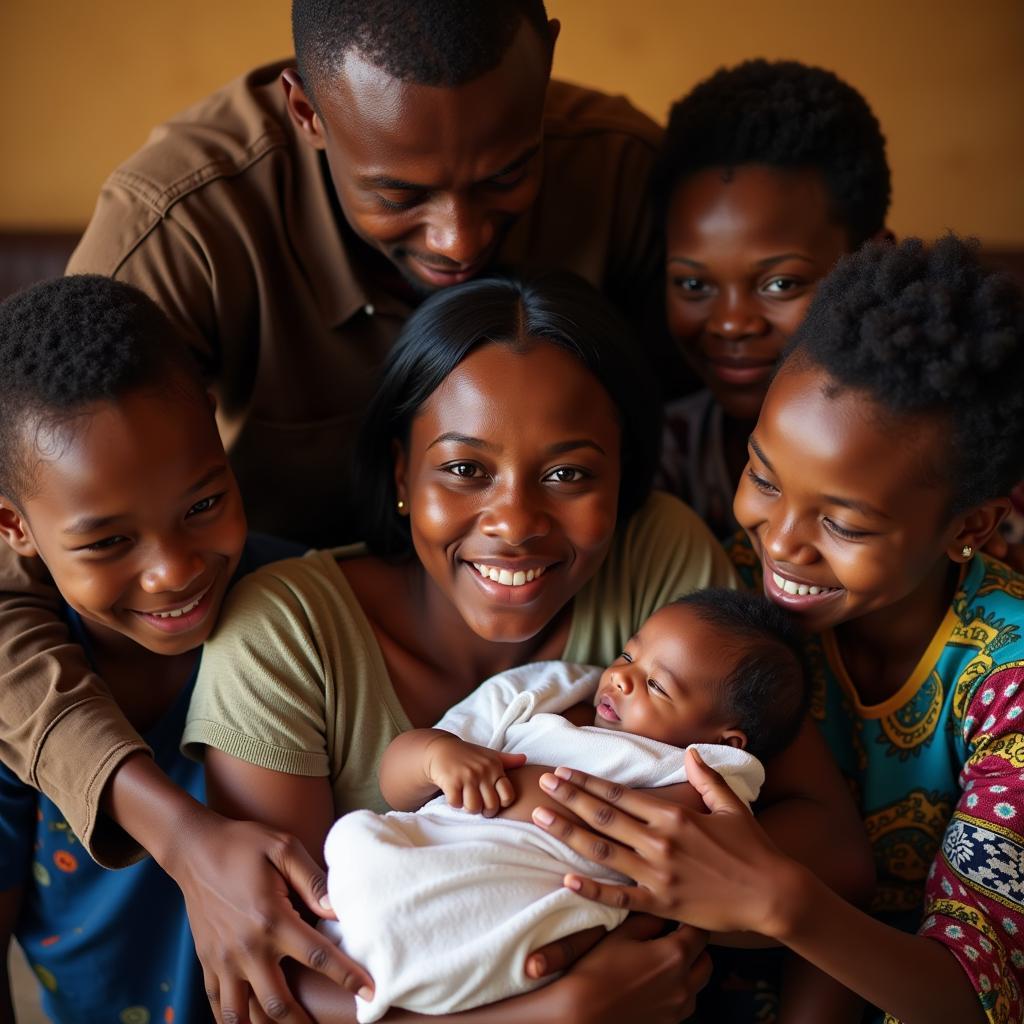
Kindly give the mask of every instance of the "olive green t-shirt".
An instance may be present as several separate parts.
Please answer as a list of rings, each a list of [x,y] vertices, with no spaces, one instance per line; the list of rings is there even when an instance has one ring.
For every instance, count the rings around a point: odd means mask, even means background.
[[[378,787],[378,766],[388,743],[411,725],[398,700],[373,631],[337,561],[366,554],[363,546],[349,546],[275,563],[249,575],[232,589],[215,633],[206,644],[183,739],[184,751],[198,757],[206,744],[258,766],[287,773],[330,777],[337,814],[355,809],[388,810]],[[563,654],[564,660],[604,665],[616,658],[636,629],[655,609],[672,599],[704,586],[734,586],[733,568],[709,531],[689,508],[674,498],[657,492],[618,534],[602,567],[574,599],[569,636]]]

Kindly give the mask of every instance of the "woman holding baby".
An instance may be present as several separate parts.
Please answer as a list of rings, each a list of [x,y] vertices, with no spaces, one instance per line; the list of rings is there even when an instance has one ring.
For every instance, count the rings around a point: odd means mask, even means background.
[[[520,663],[548,659],[607,664],[619,655],[640,621],[671,598],[704,586],[733,583],[732,569],[702,523],[679,501],[648,492],[658,439],[654,389],[632,358],[627,331],[599,296],[575,279],[551,278],[529,283],[481,281],[441,292],[425,303],[410,320],[390,359],[360,445],[367,543],[281,563],[238,584],[206,652],[184,742],[205,749],[211,801],[222,810],[294,833],[317,858],[333,818],[355,808],[386,810],[375,774],[384,748],[400,731],[430,726],[485,678]],[[545,1013],[596,1021],[682,1019],[708,974],[701,936],[686,927],[657,939],[658,928],[639,919],[614,932],[548,987],[475,1012],[482,1019],[543,1019]],[[760,820],[778,844],[849,894],[862,888],[865,862],[860,828],[839,776],[813,727],[805,726],[791,748],[770,761]],[[307,997],[319,1019],[352,1019],[352,999],[337,990]]]

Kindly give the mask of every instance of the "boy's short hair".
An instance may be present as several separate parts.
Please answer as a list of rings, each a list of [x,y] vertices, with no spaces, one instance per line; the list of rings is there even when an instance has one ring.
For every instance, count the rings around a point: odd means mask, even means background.
[[[354,51],[395,79],[413,84],[450,87],[468,82],[497,67],[524,20],[534,28],[544,45],[550,46],[544,0],[416,0],[415,4],[404,0],[293,0],[291,18],[298,69],[312,100],[323,93],[347,52]]]
[[[796,62],[756,59],[716,71],[672,107],[662,149],[654,171],[652,190],[663,224],[673,190],[680,181],[708,168],[760,164],[789,169],[808,168],[820,171],[837,221],[846,228],[851,250],[884,228],[891,188],[884,138],[877,120],[861,94],[830,71]]]
[[[1024,476],[1024,292],[1009,275],[983,267],[977,258],[977,242],[948,235],[928,247],[919,239],[909,238],[898,244],[874,242],[843,258],[818,286],[805,318],[782,359],[799,361],[820,367],[833,381],[832,394],[845,389],[863,391],[885,411],[897,416],[935,414],[946,417],[952,428],[948,446],[936,453],[931,472],[952,485],[952,510],[955,514],[994,497],[1007,495]]]
[[[762,759],[770,757],[787,747],[797,734],[809,705],[809,687],[805,666],[801,632],[790,615],[762,595],[722,588],[707,588],[687,595],[673,602],[691,608],[704,622],[725,632],[722,643],[723,652],[739,652],[741,656],[732,670],[720,683],[720,708],[746,736],[748,752]]]
[[[164,314],[151,299],[132,286],[98,275],[75,275],[43,283],[13,295],[0,305],[0,493],[16,502],[30,495],[35,458],[26,441],[26,429],[68,420],[90,403],[115,400],[127,392],[145,387],[164,388],[176,381],[204,394],[198,366]]]

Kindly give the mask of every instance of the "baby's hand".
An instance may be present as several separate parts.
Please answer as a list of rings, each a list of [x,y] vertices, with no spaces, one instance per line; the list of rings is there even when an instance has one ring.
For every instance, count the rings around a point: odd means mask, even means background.
[[[425,774],[443,793],[450,806],[489,817],[496,815],[501,808],[511,805],[515,799],[515,789],[505,773],[507,768],[521,766],[527,761],[524,754],[507,754],[469,743],[450,735],[441,735],[431,741],[426,750]]]

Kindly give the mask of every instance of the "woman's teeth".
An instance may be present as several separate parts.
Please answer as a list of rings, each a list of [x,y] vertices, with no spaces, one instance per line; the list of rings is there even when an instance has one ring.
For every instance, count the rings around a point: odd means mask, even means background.
[[[773,572],[772,577],[775,584],[780,590],[792,595],[817,595],[827,593],[840,588],[833,588],[813,586],[809,586],[805,584],[797,584],[796,582],[786,579],[777,573]]]
[[[515,572],[505,569],[478,563],[471,563],[481,576],[485,578],[503,585],[516,587],[521,586],[538,578],[543,574],[546,568],[531,569],[524,571],[520,570]]]

